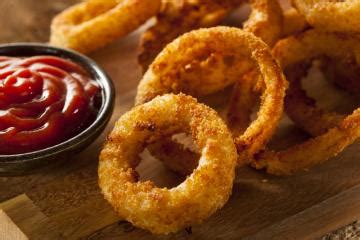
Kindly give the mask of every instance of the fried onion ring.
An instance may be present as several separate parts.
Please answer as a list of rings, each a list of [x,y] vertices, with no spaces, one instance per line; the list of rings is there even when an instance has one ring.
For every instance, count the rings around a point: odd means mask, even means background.
[[[307,28],[308,28],[308,24],[305,19],[303,15],[301,15],[295,8],[291,8],[287,10],[286,10],[283,15],[283,24],[282,33],[281,37],[283,38],[297,34],[303,31]]]
[[[360,0],[345,0],[347,1],[339,0],[292,0],[293,4],[305,17],[308,23],[315,28],[328,31],[345,32],[360,32]]]
[[[317,136],[309,140],[282,151],[277,152],[271,151],[266,151],[257,155],[253,165],[259,169],[264,168],[270,173],[278,175],[288,175],[300,170],[307,169],[313,166],[321,163],[338,154],[346,147],[360,137],[360,107],[351,114],[339,120],[331,120],[330,123],[337,123],[333,127],[324,130]],[[360,39],[350,34],[332,33],[324,32],[317,30],[309,30],[300,35],[279,41],[274,48],[273,54],[279,61],[285,71],[292,66],[306,62],[315,58],[325,56],[336,59],[339,58],[353,58],[359,65],[360,59]],[[314,105],[308,103],[308,98],[303,91],[299,92],[299,77],[291,80],[290,88],[289,92],[301,93],[300,98],[297,98],[297,111],[306,116],[307,120],[320,112],[320,121],[330,113],[318,108]],[[291,94],[286,97],[286,104],[288,105],[294,95]],[[304,111],[311,114],[304,114]]]
[[[151,27],[142,35],[140,45],[140,52],[138,58],[140,64],[145,72],[153,60],[164,47],[179,36],[194,29],[197,29],[203,27],[211,27],[219,24],[224,18],[229,10],[227,6],[220,4],[216,1],[202,0],[193,1],[189,0],[178,1],[172,0],[167,1],[163,1],[163,5],[161,10],[157,16],[155,25]]]
[[[322,64],[324,73],[326,78],[342,89],[354,95],[360,95],[360,66],[352,59],[325,59]]]
[[[148,29],[142,36],[140,47],[140,52],[138,60],[145,72],[149,65],[161,50],[169,43],[181,35],[187,32],[204,27],[212,27],[220,24],[231,10],[246,2],[251,2],[252,10],[248,20],[244,24],[244,29],[253,33],[262,39],[271,46],[277,41],[281,33],[282,23],[282,10],[277,0],[227,0],[223,1],[217,0],[189,0],[177,1],[172,0],[165,1],[161,12],[158,14],[156,24]]]
[[[242,75],[255,67],[263,80],[262,102],[256,119],[248,126],[242,135],[234,136],[238,151],[242,155],[239,159],[239,164],[243,164],[251,155],[262,149],[272,135],[282,114],[285,91],[287,84],[281,70],[273,58],[267,45],[258,38],[252,34],[237,28],[223,27],[213,27],[215,28],[195,30],[182,36],[171,43],[160,53],[143,77],[139,84],[135,103],[141,104],[150,100],[159,95],[171,92],[177,93],[182,92],[195,96],[202,96],[219,91],[241,79]],[[168,145],[170,140],[162,140],[165,144],[159,144],[157,152],[162,152]],[[172,156],[171,159],[181,156],[181,147],[172,147],[177,156]]]
[[[165,234],[200,223],[224,205],[230,196],[234,179],[237,154],[231,134],[224,123],[213,109],[197,102],[194,98],[181,94],[177,95],[168,94],[158,97],[147,103],[136,107],[122,116],[115,125],[114,129],[109,136],[100,155],[98,174],[100,187],[105,197],[121,216],[136,226],[146,229],[157,234]],[[170,135],[180,131],[185,131],[191,133],[197,146],[201,149],[201,155],[198,166],[188,178],[178,186],[171,189],[156,187],[152,181],[138,182],[139,176],[135,169],[140,160],[138,155],[146,145],[164,136]]]
[[[335,112],[325,110],[318,107],[315,100],[311,98],[307,95],[305,90],[302,89],[301,76],[306,75],[306,71],[310,66],[301,65],[291,68],[291,71],[287,71],[286,76],[290,83],[290,87],[287,92],[285,99],[285,111],[290,118],[297,126],[301,128],[306,132],[315,137],[326,133],[330,129],[336,126],[344,117],[344,116]]]
[[[51,31],[50,44],[57,46],[69,48],[76,50],[83,53],[88,53],[102,47],[118,38],[123,37],[137,28],[159,11],[161,0],[88,0],[75,5],[65,10],[54,18],[51,25]]]
[[[243,29],[252,33],[259,37],[266,43],[270,46],[272,46],[277,42],[280,37],[282,30],[283,19],[283,15],[281,7],[277,0],[249,0],[251,7],[251,13],[247,21],[244,22]]]

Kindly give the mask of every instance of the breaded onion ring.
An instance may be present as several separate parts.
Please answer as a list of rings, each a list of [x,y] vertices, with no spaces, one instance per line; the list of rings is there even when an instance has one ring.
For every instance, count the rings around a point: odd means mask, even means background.
[[[296,0],[292,0],[293,5],[304,15],[308,23],[312,26],[319,29],[323,30],[341,32],[360,32],[360,0]]]
[[[150,100],[159,95],[171,92],[177,93],[182,92],[195,96],[202,96],[219,91],[241,79],[242,75],[255,67],[263,80],[262,102],[256,119],[248,126],[243,134],[234,136],[238,151],[241,155],[238,161],[240,165],[253,154],[262,149],[272,135],[282,114],[283,106],[283,100],[287,83],[277,63],[273,58],[267,45],[257,37],[252,34],[237,28],[223,27],[214,27],[214,28],[195,30],[180,37],[168,45],[158,56],[140,81],[136,98],[136,104],[141,104]],[[175,154],[180,157],[181,147],[173,147]],[[159,147],[158,151],[162,152],[165,147]],[[167,144],[170,140],[162,140]]]
[[[50,44],[57,46],[69,48],[76,50],[83,53],[88,53],[102,47],[116,39],[124,36],[136,29],[146,21],[157,13],[160,7],[160,0],[88,0],[75,5],[65,10],[54,18],[51,25],[51,31]]]
[[[305,30],[305,29],[309,27],[304,16],[299,13],[295,8],[291,8],[287,10],[286,10],[283,15],[283,24],[281,37],[284,38],[292,35],[297,34]]]
[[[287,91],[285,99],[285,110],[287,114],[294,123],[305,131],[311,135],[315,137],[325,133],[331,128],[335,127],[345,116],[342,115],[335,112],[327,111],[320,108],[316,105],[316,101],[308,96],[302,88],[301,77],[306,75],[306,70],[311,66],[305,66],[301,65],[290,68],[292,70],[286,72],[286,76],[290,83],[290,87]]]
[[[164,2],[162,11],[158,14],[156,24],[148,29],[142,36],[140,47],[140,53],[138,59],[145,72],[150,64],[160,51],[169,43],[181,35],[187,32],[204,27],[212,27],[220,24],[228,14],[232,10],[237,7],[246,2],[251,2],[252,10],[248,20],[244,24],[244,29],[253,33],[262,39],[271,46],[277,41],[281,34],[282,22],[282,10],[277,0],[196,0],[183,0],[181,1],[169,0]]]
[[[181,35],[194,29],[197,29],[203,27],[211,27],[219,24],[224,18],[229,10],[227,6],[217,2],[218,1],[204,0],[184,0],[180,1],[172,0],[164,0],[162,7],[156,18],[156,23],[142,34],[140,45],[140,52],[138,58],[140,64],[145,72],[158,53],[169,43]],[[242,2],[243,0],[238,1]]]
[[[257,87],[263,83],[263,81],[257,71],[252,71],[240,77],[240,80],[235,83],[228,105],[225,110],[226,114],[225,118],[228,126],[233,136],[240,136],[244,133],[251,123],[251,115],[258,96],[261,94],[261,90]],[[148,147],[153,156],[165,163],[168,168],[177,173],[184,176],[191,174],[192,170],[196,167],[198,159],[199,159],[198,152],[188,148],[181,144],[174,144],[173,139],[167,138],[160,142],[156,142]],[[243,158],[245,152],[240,153],[240,158]],[[251,157],[245,155],[244,160]]]
[[[323,71],[327,79],[329,80],[342,89],[352,94],[359,95],[360,93],[360,66],[352,59],[325,59],[322,63]]]
[[[167,94],[156,98],[145,104],[136,107],[122,116],[117,122],[114,129],[109,136],[100,155],[98,174],[100,187],[105,197],[120,215],[134,225],[158,234],[167,234],[202,222],[225,204],[231,193],[235,172],[237,153],[231,134],[224,123],[213,109],[197,102],[194,98],[181,94],[177,95]],[[138,155],[146,145],[160,138],[182,131],[190,133],[201,151],[201,155],[198,166],[188,178],[178,186],[171,189],[156,187],[152,181],[138,182],[138,174],[135,169],[140,160]]]
[[[283,17],[283,13],[280,5],[277,0],[249,0],[251,7],[251,12],[248,20],[244,22],[243,29],[252,33],[259,37],[266,43],[270,46],[272,46],[277,42],[280,37],[282,31]]]
[[[267,151],[259,154],[253,164],[258,169],[264,168],[270,173],[278,175],[285,175],[293,173],[300,170],[309,168],[325,161],[341,152],[344,148],[355,141],[360,135],[360,107],[351,114],[337,122],[334,127],[325,130],[320,135],[302,143],[282,151],[276,152]],[[279,41],[274,48],[273,54],[279,61],[281,65],[285,70],[293,66],[313,59],[319,57],[325,56],[336,59],[339,58],[353,58],[359,65],[360,57],[360,39],[350,34],[330,33],[314,30],[310,30],[300,35]],[[297,98],[297,107],[302,107],[296,111],[309,111],[310,115],[306,114],[307,119],[322,111],[312,104],[310,106],[307,101],[308,97]],[[300,86],[292,79],[289,92],[298,91],[293,87]],[[293,95],[291,94],[287,99],[286,103],[289,104]],[[296,81],[300,81],[298,77]],[[304,96],[304,92],[300,93]]]

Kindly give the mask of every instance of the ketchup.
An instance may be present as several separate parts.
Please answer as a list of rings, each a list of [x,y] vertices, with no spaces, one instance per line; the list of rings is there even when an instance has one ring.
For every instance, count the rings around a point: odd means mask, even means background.
[[[100,98],[100,87],[79,64],[62,58],[51,56],[37,56],[24,58],[16,57],[0,57],[0,154],[15,154],[29,152],[55,145],[76,135],[91,124],[96,117],[98,110],[97,106]]]

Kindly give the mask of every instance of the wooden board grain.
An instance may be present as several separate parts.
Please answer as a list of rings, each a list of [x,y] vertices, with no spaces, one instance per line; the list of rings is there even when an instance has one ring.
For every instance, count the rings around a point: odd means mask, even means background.
[[[103,200],[97,185],[97,156],[106,135],[111,129],[115,120],[132,106],[137,84],[141,78],[141,71],[136,61],[136,55],[140,30],[91,55],[108,73],[115,83],[117,96],[115,110],[108,127],[100,137],[82,153],[71,158],[65,163],[50,170],[42,171],[29,176],[0,178],[0,201],[5,201],[24,192],[49,220],[55,224],[59,232],[69,239],[85,238],[90,239],[236,239],[244,237],[251,239],[276,239],[280,236],[289,239],[315,238],[359,218],[360,208],[356,202],[359,198],[358,190],[360,183],[359,144],[354,144],[336,158],[307,172],[303,172],[291,177],[275,177],[247,168],[238,169],[234,186],[233,195],[225,207],[201,225],[192,227],[192,234],[182,231],[175,235],[163,236],[152,236],[147,232],[133,227],[119,218],[113,211],[107,202]],[[50,20],[53,14],[76,1],[44,1],[40,4],[35,0],[0,0],[0,7],[10,9],[0,16],[3,31],[0,31],[0,42],[35,41],[47,41]],[[159,185],[174,185],[179,180],[173,173],[169,172],[159,163],[147,157],[146,161],[138,168],[142,178],[154,180]],[[297,138],[304,138],[303,133],[297,129],[288,121],[283,121],[282,132],[292,132],[291,138],[279,137],[279,142],[285,145]],[[322,88],[321,84],[312,88],[317,89]],[[12,15],[17,17],[9,21]]]
[[[347,190],[305,210],[272,225],[245,239],[257,240],[268,239],[269,235],[273,239],[281,240],[284,239],[289,239],[289,236],[296,236],[297,239],[314,239],[319,236],[320,236],[325,232],[329,232],[335,230],[339,225],[342,226],[348,224],[356,219],[360,219],[360,212],[353,209],[360,209],[360,186],[358,185]]]
[[[20,230],[28,239],[45,240],[50,239],[57,240],[64,239],[64,237],[58,230],[56,225],[48,219],[34,203],[24,194],[23,194],[4,202],[0,204],[0,210],[1,208],[11,220]]]
[[[27,240],[28,238],[26,236],[19,228],[7,215],[4,211],[0,209],[0,239],[5,240]]]

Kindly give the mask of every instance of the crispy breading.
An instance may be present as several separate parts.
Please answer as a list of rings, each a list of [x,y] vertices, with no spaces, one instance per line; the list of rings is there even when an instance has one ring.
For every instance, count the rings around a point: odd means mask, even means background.
[[[153,16],[159,11],[161,0],[87,0],[71,7],[62,12],[55,17],[51,24],[51,31],[50,44],[57,46],[73,49],[82,53],[88,53],[102,47],[115,40],[124,36],[133,31]]]
[[[143,68],[144,72],[162,49],[169,43],[181,35],[192,30],[208,27],[213,27],[219,25],[230,12],[246,2],[251,2],[252,10],[248,20],[244,24],[244,29],[263,39],[267,43],[272,46],[277,41],[280,36],[282,27],[282,10],[277,0],[227,0],[223,1],[205,0],[185,0],[179,1],[169,0],[163,2],[163,8],[157,16],[155,25],[151,27],[143,34],[140,45],[140,53],[138,59]]]
[[[238,81],[243,81],[243,74],[255,68],[264,86],[261,95],[262,102],[256,119],[247,126],[242,126],[243,132],[235,132],[234,138],[240,155],[238,163],[243,165],[255,153],[262,149],[273,134],[282,115],[285,92],[287,84],[280,68],[271,54],[270,50],[266,44],[253,34],[238,28],[224,27],[214,27],[214,28],[195,30],[182,36],[171,43],[160,53],[143,77],[139,84],[136,99],[136,104],[141,104],[166,93],[177,93],[182,92],[197,97],[217,92]],[[186,157],[190,160],[197,158],[189,156],[189,151],[181,152],[182,146],[175,146],[169,147],[169,139],[164,139],[163,143],[159,143],[149,148],[154,155],[164,162],[170,161],[177,162]],[[162,153],[165,148],[175,150],[167,152],[172,156],[167,156]],[[189,163],[184,167],[190,167],[181,172],[187,173],[194,164]],[[256,83],[258,78],[247,79]],[[233,115],[228,119],[234,120]],[[179,172],[177,165],[175,170]],[[230,128],[235,129],[235,125]]]
[[[313,27],[317,29],[329,31],[344,32],[360,32],[360,0],[331,0],[333,1],[325,0],[292,0],[292,3],[305,18],[308,23]]]
[[[177,95],[168,94],[154,98],[151,102],[138,106],[126,113],[116,122],[115,127],[108,137],[100,155],[98,174],[99,174],[99,185],[105,197],[115,209],[119,215],[137,226],[158,234],[167,234],[200,223],[211,215],[226,203],[231,193],[234,178],[237,155],[231,134],[224,123],[214,110],[197,102],[194,98],[181,94]],[[138,155],[149,143],[168,135],[184,131],[192,135],[196,144],[202,151],[198,166],[186,180],[176,187],[169,189],[156,187],[152,181],[138,182],[138,174],[134,168],[140,163]]]
[[[349,115],[344,117],[335,113],[326,111],[311,103],[313,100],[306,96],[305,92],[301,92],[300,97],[297,93],[301,90],[300,85],[295,81],[300,81],[301,75],[296,78],[291,78],[290,91],[291,94],[286,97],[287,112],[296,122],[305,121],[310,121],[309,125],[313,124],[318,126],[311,126],[307,131],[320,134],[304,142],[278,152],[272,151],[266,151],[257,155],[253,165],[259,169],[264,168],[268,173],[279,175],[287,175],[302,170],[307,169],[313,166],[321,163],[338,154],[345,148],[360,137],[360,108],[356,109]],[[283,69],[320,57],[325,56],[332,58],[353,58],[359,61],[360,57],[360,38],[355,35],[344,33],[334,33],[317,30],[309,30],[301,34],[279,41],[274,48],[273,53],[278,60]],[[319,124],[323,124],[330,127],[324,130]],[[314,122],[313,119],[319,119],[319,122]],[[319,114],[321,116],[313,116]]]

